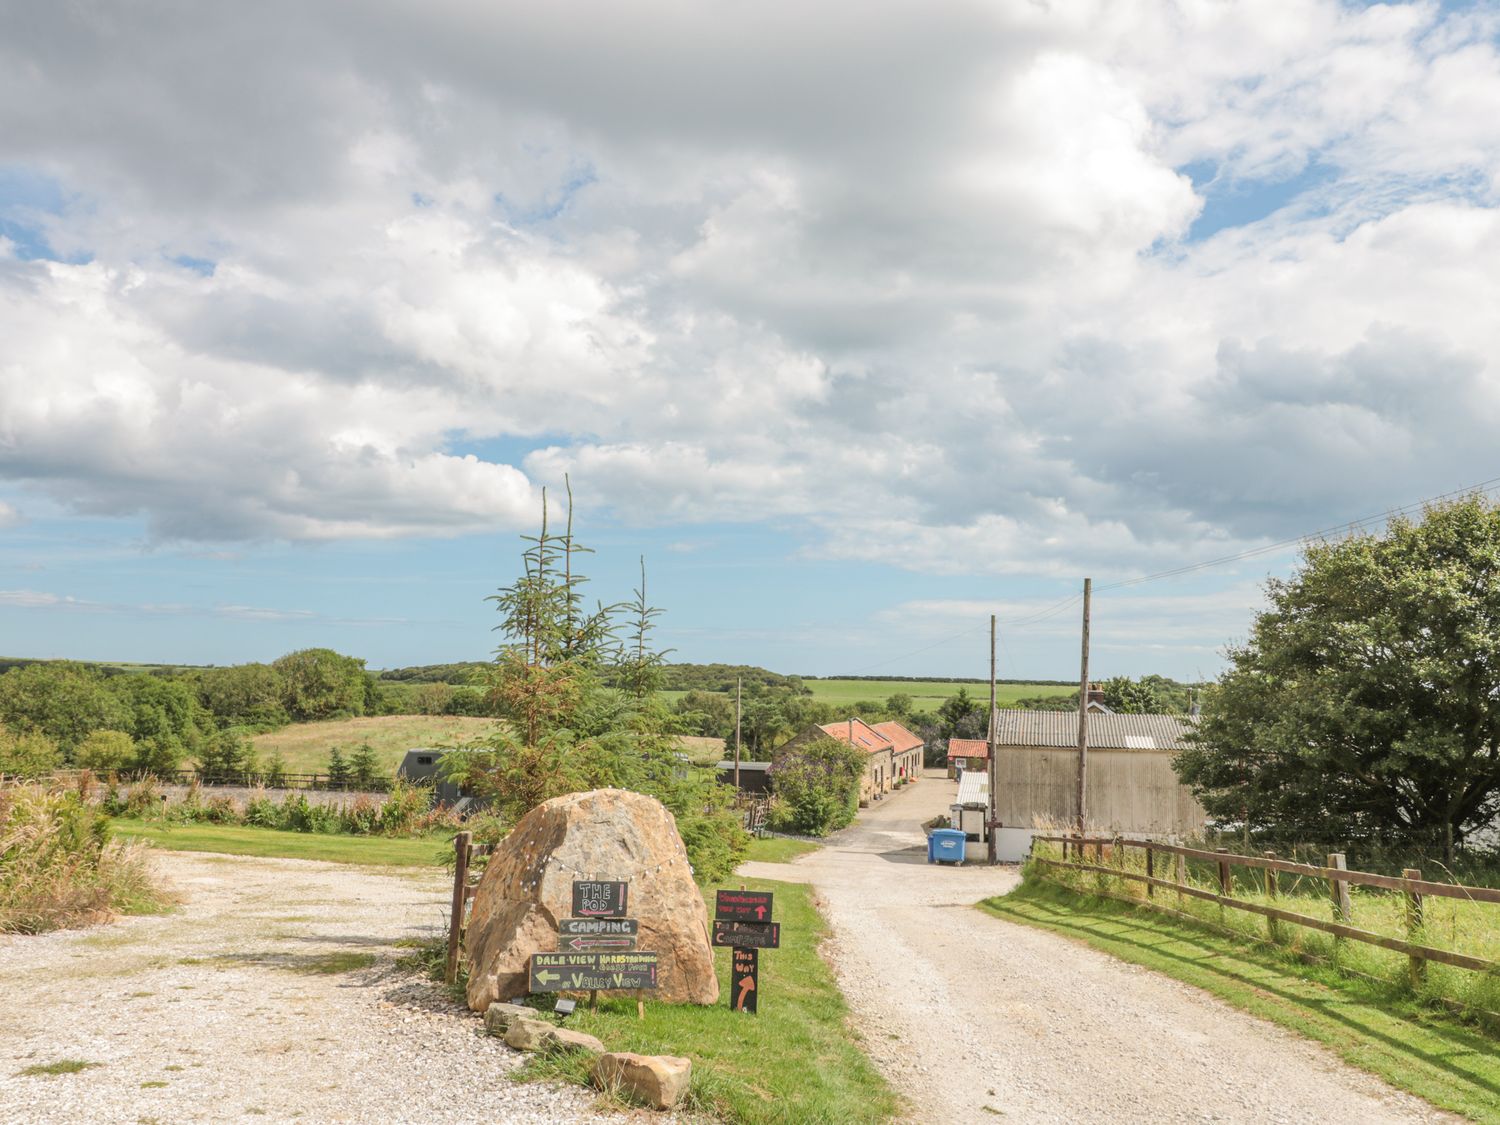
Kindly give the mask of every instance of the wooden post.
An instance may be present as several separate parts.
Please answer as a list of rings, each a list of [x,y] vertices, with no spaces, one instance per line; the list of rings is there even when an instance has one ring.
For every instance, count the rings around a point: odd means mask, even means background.
[[[998,862],[998,848],[996,836],[996,826],[998,803],[998,775],[996,759],[996,617],[993,613],[990,617],[990,694],[987,730],[987,747],[988,755],[987,770],[988,788],[986,837],[988,842],[987,855],[989,863],[993,865]]]
[[[1224,897],[1230,897],[1231,893],[1232,883],[1229,865],[1225,859],[1219,859],[1218,864],[1219,893]],[[1224,917],[1224,907],[1222,902],[1219,906],[1219,919],[1222,924]],[[1220,848],[1215,851],[1221,854],[1228,854],[1228,849]]]
[[[1080,690],[1078,734],[1078,754],[1076,792],[1077,827],[1080,834],[1085,831],[1086,819],[1087,775],[1087,742],[1089,675],[1089,643],[1091,580],[1087,577],[1084,581],[1082,628]]]
[[[1264,869],[1264,880],[1265,892],[1270,903],[1274,907],[1278,892],[1277,872],[1269,867]],[[1279,933],[1277,919],[1267,916],[1266,923],[1269,938],[1273,943],[1279,941]],[[1264,858],[1273,860],[1277,858],[1275,851],[1265,851]]]
[[[1330,879],[1330,889],[1334,922],[1349,924],[1352,919],[1352,906],[1348,881],[1333,875]],[[1347,870],[1345,853],[1330,853],[1327,858],[1327,867],[1339,870]],[[1336,937],[1336,941],[1342,940]]]
[[[466,899],[467,879],[472,833],[464,830],[455,836],[455,870],[453,895],[445,972],[445,981],[451,985],[456,981]]]
[[[1179,887],[1177,894],[1178,909],[1182,909],[1184,896],[1180,888],[1187,883],[1187,869],[1185,857],[1180,854],[1174,854],[1173,880]]]
[[[1423,925],[1423,895],[1414,891],[1402,892],[1406,901],[1406,918],[1408,939],[1414,943],[1422,940],[1421,932]],[[1426,959],[1412,953],[1409,957],[1409,973],[1413,989],[1419,988],[1426,982]],[[1421,872],[1417,869],[1403,869],[1402,875],[1404,879],[1417,880],[1421,879]]]
[[[1149,841],[1145,846],[1145,871],[1148,879],[1154,878],[1155,873],[1154,871],[1153,850]],[[1154,898],[1154,885],[1149,882],[1146,885],[1146,898]]]

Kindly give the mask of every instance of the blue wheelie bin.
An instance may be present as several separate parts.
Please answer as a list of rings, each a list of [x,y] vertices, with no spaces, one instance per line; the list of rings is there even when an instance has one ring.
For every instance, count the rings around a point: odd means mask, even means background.
[[[952,829],[933,829],[928,840],[928,863],[951,862],[961,865],[964,859],[966,835],[963,831]]]

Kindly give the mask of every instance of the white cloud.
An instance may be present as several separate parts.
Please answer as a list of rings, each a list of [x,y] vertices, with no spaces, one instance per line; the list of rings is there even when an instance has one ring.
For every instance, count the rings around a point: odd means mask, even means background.
[[[921,8],[594,6],[586,15],[542,6],[367,5],[353,21],[297,4],[108,17],[63,7],[0,22],[0,211],[76,264],[26,262],[15,236],[0,259],[0,475],[83,513],[142,516],[158,540],[334,539],[458,534],[526,522],[540,486],[573,472],[582,499],[634,522],[775,521],[805,529],[811,551],[945,573],[1122,573],[1207,557],[1491,476],[1500,298],[1499,15],[1422,3],[1357,7],[1301,0],[1196,5],[1114,0],[1054,9],[951,3]],[[1194,243],[1184,238],[1197,217],[1290,180],[1292,202]],[[463,453],[490,437],[545,444],[516,466]],[[55,184],[50,200],[5,204],[6,167]]]

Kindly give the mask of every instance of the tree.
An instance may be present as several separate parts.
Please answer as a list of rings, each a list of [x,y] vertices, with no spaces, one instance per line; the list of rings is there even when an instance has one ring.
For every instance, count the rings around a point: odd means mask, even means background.
[[[351,756],[348,764],[352,782],[357,788],[368,789],[383,778],[378,758],[369,742],[363,742]]]
[[[59,661],[32,664],[10,670],[0,677],[0,721],[12,731],[40,733],[56,743],[65,757],[95,729],[128,729],[128,719],[117,695],[109,689],[104,676],[97,670],[80,664]],[[116,677],[121,680],[146,680],[150,677],[132,675]]]
[[[283,676],[274,666],[261,663],[251,663],[222,668],[208,669],[199,675],[199,696],[203,705],[221,726],[251,726],[269,730],[287,724],[289,717],[283,702],[287,689]]]
[[[1450,859],[1455,845],[1500,814],[1500,509],[1477,496],[1428,508],[1420,522],[1394,518],[1383,534],[1360,534],[1307,546],[1300,570],[1290,579],[1267,582],[1268,609],[1258,615],[1247,643],[1229,650],[1229,669],[1207,694],[1195,744],[1179,756],[1177,770],[1213,817],[1288,836],[1355,843],[1377,839],[1408,846],[1437,846]]]
[[[885,706],[887,711],[897,719],[907,719],[912,713],[914,700],[912,696],[906,693],[896,693],[888,697]]]
[[[1144,679],[1133,682],[1129,677],[1119,676],[1104,681],[1100,686],[1104,704],[1114,712],[1132,714],[1161,714],[1165,708],[1155,687]],[[1076,707],[1077,692],[1072,695]]]
[[[218,731],[203,739],[197,753],[199,770],[211,781],[230,780],[240,780],[253,769],[253,752],[248,741],[232,731]]]
[[[135,760],[136,750],[134,740],[127,732],[101,729],[92,732],[79,744],[74,753],[74,761],[77,766],[102,773],[118,771],[128,768]]]
[[[275,661],[271,667],[283,678],[282,704],[292,719],[300,721],[323,719],[341,715],[359,715],[364,713],[367,693],[367,679],[363,660],[343,655],[326,648],[311,648],[290,653]]]
[[[348,789],[352,776],[350,768],[338,747],[333,747],[330,752],[327,771],[329,788],[338,789]]]

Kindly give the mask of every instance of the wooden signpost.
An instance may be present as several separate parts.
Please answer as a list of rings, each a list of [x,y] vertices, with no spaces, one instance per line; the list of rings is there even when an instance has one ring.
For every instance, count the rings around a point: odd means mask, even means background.
[[[721,890],[717,892],[712,945],[731,947],[731,973],[729,1004],[733,1011],[758,1012],[759,981],[758,976],[758,950],[778,948],[780,944],[780,925],[772,920],[773,896],[771,892],[741,890]]]

